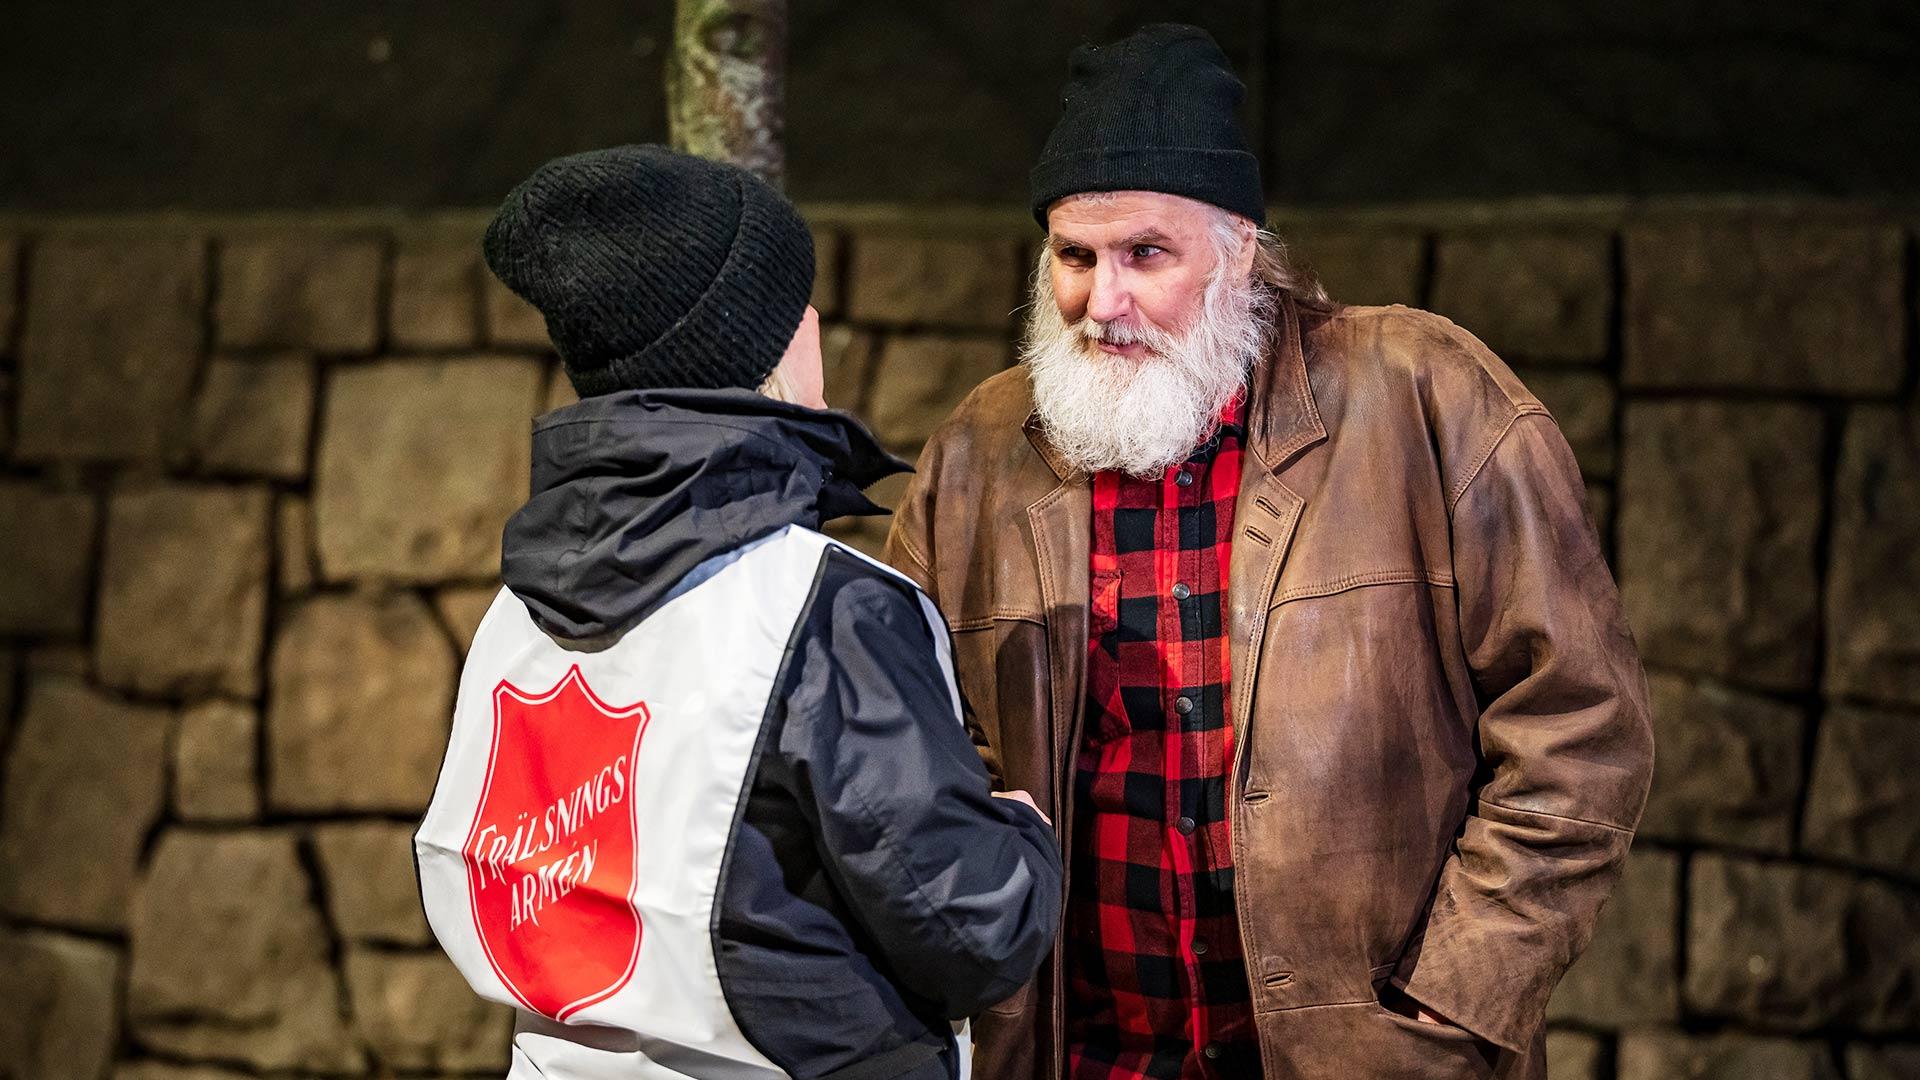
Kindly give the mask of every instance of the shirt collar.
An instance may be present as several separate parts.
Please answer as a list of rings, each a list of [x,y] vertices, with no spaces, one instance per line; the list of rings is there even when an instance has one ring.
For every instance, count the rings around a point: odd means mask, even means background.
[[[1226,439],[1231,438],[1237,442],[1243,441],[1245,437],[1244,417],[1247,394],[1244,389],[1220,410],[1217,428],[1203,443],[1192,451],[1187,460],[1191,462],[1211,459]]]

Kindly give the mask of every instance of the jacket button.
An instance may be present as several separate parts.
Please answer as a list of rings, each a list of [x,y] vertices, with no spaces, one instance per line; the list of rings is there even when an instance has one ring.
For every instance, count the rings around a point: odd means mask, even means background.
[[[1186,816],[1181,816],[1176,823],[1176,828],[1184,835],[1191,835],[1195,830],[1197,823],[1193,818]]]
[[[1184,601],[1190,598],[1191,594],[1191,589],[1184,583],[1176,583],[1172,589],[1172,594],[1175,599],[1179,601]]]
[[[1193,478],[1190,472],[1183,470],[1176,474],[1175,481],[1178,486],[1183,487],[1189,487],[1193,482]]]
[[[1206,940],[1201,938],[1195,938],[1192,943],[1191,950],[1195,956],[1200,956],[1204,955],[1208,952],[1209,946]]]
[[[1184,716],[1191,713],[1194,708],[1194,702],[1189,696],[1181,695],[1176,698],[1174,704],[1175,711],[1179,714]]]
[[[1210,1060],[1217,1059],[1221,1056],[1222,1050],[1218,1044],[1210,1043],[1203,1048],[1203,1055]]]

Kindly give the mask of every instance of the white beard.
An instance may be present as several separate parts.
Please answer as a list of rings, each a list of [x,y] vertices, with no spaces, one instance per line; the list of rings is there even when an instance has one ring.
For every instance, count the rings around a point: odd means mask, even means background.
[[[1059,311],[1044,251],[1035,279],[1022,356],[1032,382],[1035,406],[1048,440],[1072,465],[1089,472],[1118,470],[1137,477],[1154,478],[1188,457],[1214,434],[1222,410],[1241,392],[1251,366],[1262,355],[1276,304],[1270,290],[1249,279],[1231,281],[1218,273],[1207,282],[1199,311],[1188,329],[1178,335],[1152,328],[1083,320],[1069,325]],[[1148,354],[1138,359],[1110,355],[1097,348],[1100,339],[1117,344],[1140,342]]]

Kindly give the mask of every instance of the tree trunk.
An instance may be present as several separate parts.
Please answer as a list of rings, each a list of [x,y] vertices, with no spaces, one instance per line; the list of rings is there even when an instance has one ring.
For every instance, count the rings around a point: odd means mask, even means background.
[[[742,166],[778,188],[783,183],[784,77],[787,25],[787,0],[677,0],[673,50],[668,75],[668,106],[672,144],[676,149]]]

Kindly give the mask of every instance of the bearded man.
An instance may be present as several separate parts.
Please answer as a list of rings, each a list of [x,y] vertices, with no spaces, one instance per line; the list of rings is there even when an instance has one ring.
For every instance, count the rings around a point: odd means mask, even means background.
[[[1036,269],[1023,363],[978,387],[929,443],[889,538],[888,558],[936,599],[949,622],[976,741],[996,777],[1041,799],[1068,854],[1064,938],[1033,983],[977,1020],[976,1074],[1000,1079],[1542,1077],[1546,998],[1585,943],[1626,852],[1646,795],[1652,752],[1644,677],[1591,524],[1574,458],[1548,411],[1485,346],[1443,318],[1406,308],[1341,308],[1288,265],[1283,247],[1266,231],[1259,170],[1234,126],[1242,89],[1213,40],[1195,28],[1155,25],[1118,44],[1075,52],[1059,121],[1032,176],[1032,208],[1048,239]]]

